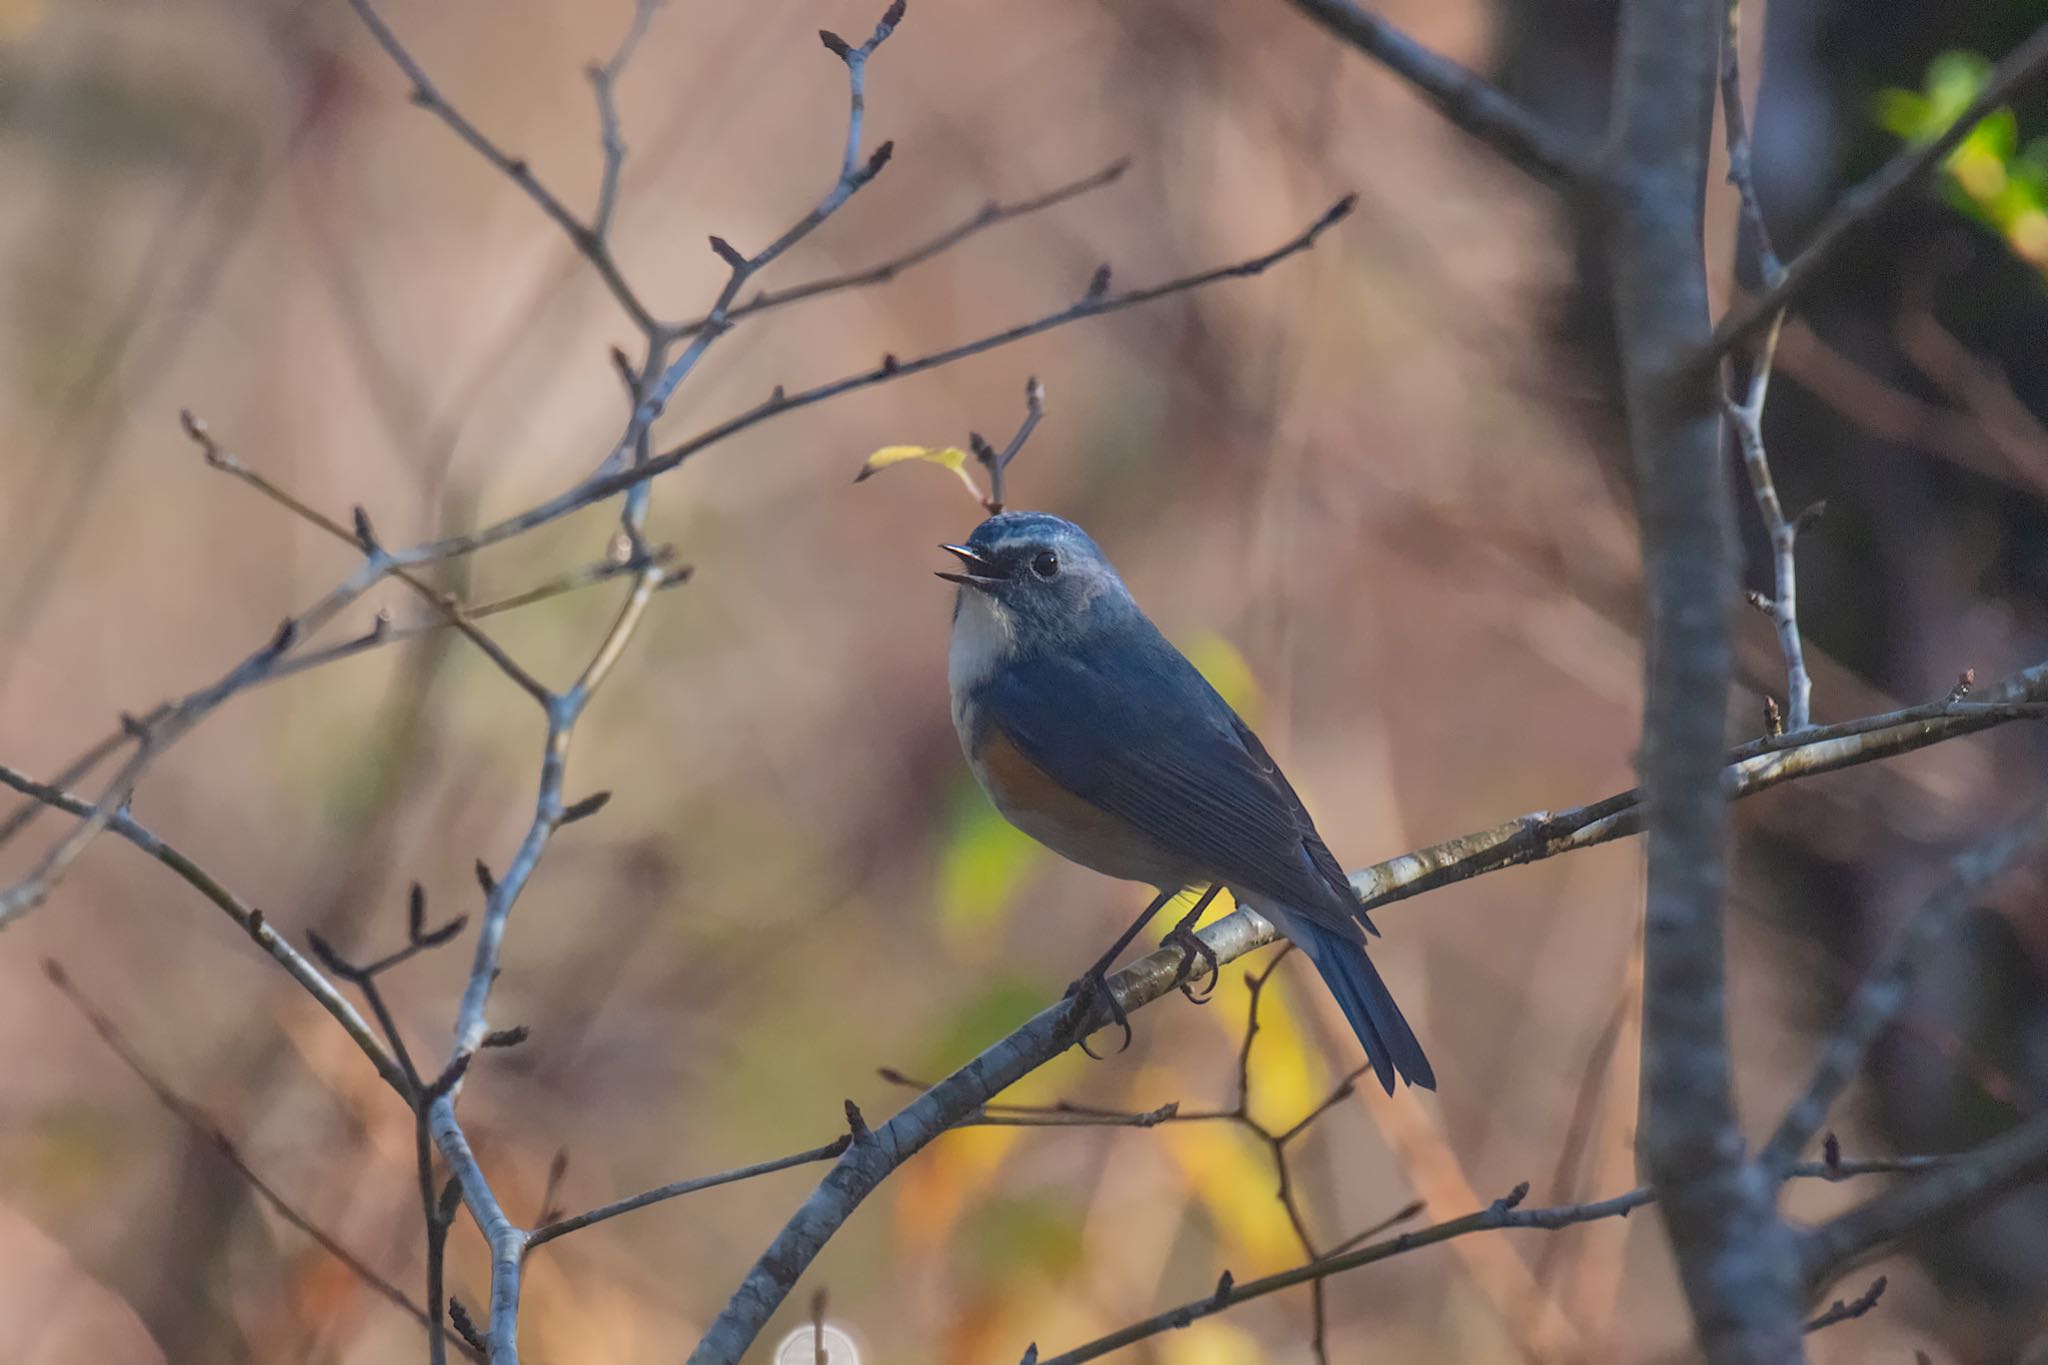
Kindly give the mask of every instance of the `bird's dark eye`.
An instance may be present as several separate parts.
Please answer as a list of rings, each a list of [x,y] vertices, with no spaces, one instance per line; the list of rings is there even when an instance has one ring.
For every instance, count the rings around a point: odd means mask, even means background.
[[[1056,575],[1059,569],[1059,561],[1057,555],[1049,549],[1038,553],[1031,563],[1035,573],[1042,578],[1049,579]]]

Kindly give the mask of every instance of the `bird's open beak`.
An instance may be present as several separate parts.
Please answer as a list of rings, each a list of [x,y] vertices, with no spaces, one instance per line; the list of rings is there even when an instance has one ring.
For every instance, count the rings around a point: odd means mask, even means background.
[[[965,573],[938,571],[935,576],[963,585],[974,587],[984,592],[992,592],[992,585],[1001,578],[997,566],[967,546],[943,543],[939,548],[957,557],[966,569]]]

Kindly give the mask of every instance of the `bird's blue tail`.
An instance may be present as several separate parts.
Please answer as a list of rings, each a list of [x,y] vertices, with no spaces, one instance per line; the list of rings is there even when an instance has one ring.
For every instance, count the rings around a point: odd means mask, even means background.
[[[1397,1074],[1411,1085],[1434,1090],[1435,1075],[1416,1037],[1367,954],[1359,936],[1334,931],[1301,914],[1288,914],[1280,927],[1311,958],[1354,1029],[1381,1084],[1391,1095]]]

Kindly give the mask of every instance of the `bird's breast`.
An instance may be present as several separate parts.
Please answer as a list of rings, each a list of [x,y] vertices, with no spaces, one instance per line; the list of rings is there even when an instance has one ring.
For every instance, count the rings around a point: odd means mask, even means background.
[[[1121,818],[1068,790],[1025,755],[1001,728],[970,703],[962,737],[975,775],[999,811],[1016,827],[1069,860],[1109,876],[1177,889],[1198,879],[1191,869]]]

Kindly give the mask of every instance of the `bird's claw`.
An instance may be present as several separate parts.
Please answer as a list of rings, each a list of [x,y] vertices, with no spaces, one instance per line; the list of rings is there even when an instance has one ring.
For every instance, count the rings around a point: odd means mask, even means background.
[[[1130,1047],[1134,1036],[1127,1014],[1110,985],[1105,970],[1097,969],[1069,985],[1064,998],[1073,1001],[1071,1021],[1077,1028],[1084,1027],[1099,1003],[1109,1014],[1111,1022],[1121,1030],[1123,1037],[1115,1052],[1120,1053]],[[1085,1034],[1076,1040],[1082,1051],[1092,1060],[1104,1060],[1104,1056],[1091,1049]]]
[[[1215,950],[1184,923],[1178,925],[1162,939],[1162,946],[1173,945],[1181,948],[1183,956],[1175,971],[1172,982],[1190,1002],[1200,1005],[1208,1003],[1220,981],[1220,960]],[[1198,961],[1206,969],[1208,980],[1206,988],[1198,990],[1194,978]]]

